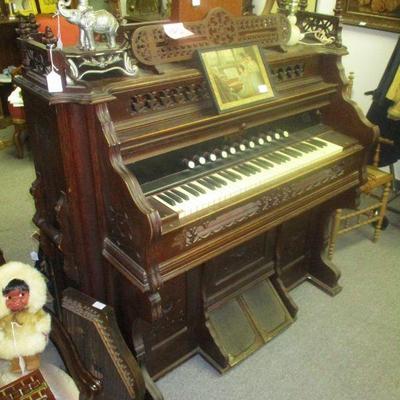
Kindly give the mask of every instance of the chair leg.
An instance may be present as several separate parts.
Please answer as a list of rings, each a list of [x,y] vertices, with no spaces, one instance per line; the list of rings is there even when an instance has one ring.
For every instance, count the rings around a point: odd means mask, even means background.
[[[337,209],[334,214],[332,220],[332,225],[331,225],[329,241],[328,246],[328,259],[331,260],[333,256],[333,253],[335,248],[336,242],[337,237],[340,226],[342,211],[342,209]]]
[[[14,124],[15,132],[14,130],[13,140],[16,150],[17,158],[23,159],[24,155],[24,137],[23,133],[24,129],[22,124]]]
[[[383,189],[383,193],[381,199],[381,206],[379,212],[379,218],[376,224],[374,233],[373,242],[377,242],[380,237],[381,232],[382,228],[383,219],[384,219],[386,212],[387,205],[391,188],[391,182],[387,182],[389,183],[386,183]]]

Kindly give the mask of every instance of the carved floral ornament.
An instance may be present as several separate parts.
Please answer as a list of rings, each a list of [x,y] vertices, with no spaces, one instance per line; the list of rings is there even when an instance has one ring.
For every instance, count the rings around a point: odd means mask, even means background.
[[[164,30],[164,25],[159,24],[140,27],[133,32],[131,39],[131,47],[136,58],[142,63],[148,65],[154,65],[191,59],[197,49],[215,46],[256,42],[265,47],[277,46],[286,43],[289,37],[289,25],[286,17],[280,14],[264,16],[254,16],[234,17],[221,8],[217,8],[210,11],[205,20],[186,23],[184,27],[194,34],[184,39],[175,40],[168,37]]]
[[[204,221],[199,225],[192,226],[184,231],[185,245],[187,247],[244,222],[256,216],[260,215],[273,208],[281,206],[287,202],[296,198],[304,195],[335,180],[344,175],[347,165],[345,161],[312,175],[304,181],[289,183],[267,193],[257,200],[242,207],[232,212]]]

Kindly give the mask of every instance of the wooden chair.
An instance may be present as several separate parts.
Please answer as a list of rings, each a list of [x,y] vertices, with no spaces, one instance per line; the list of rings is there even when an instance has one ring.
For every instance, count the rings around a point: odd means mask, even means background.
[[[354,211],[346,211],[342,209],[337,209],[332,219],[330,233],[327,250],[329,259],[332,259],[336,243],[337,236],[358,228],[362,226],[370,224],[374,227],[373,241],[375,242],[379,239],[385,220],[385,216],[393,181],[393,174],[382,171],[378,168],[381,149],[381,144],[388,144],[393,145],[392,141],[378,136],[375,152],[373,157],[372,164],[367,167],[367,182],[360,187],[361,194],[367,196],[372,200],[372,204],[367,204]],[[353,72],[350,72],[348,77],[347,96],[352,97],[353,86],[355,77]]]
[[[371,224],[374,228],[373,242],[375,242],[379,239],[385,219],[385,215],[393,180],[393,175],[382,170],[377,167],[379,160],[380,147],[382,143],[393,144],[390,140],[379,137],[374,157],[373,164],[367,167],[367,181],[360,189],[361,193],[372,199],[372,204],[367,204],[366,206],[354,211],[347,212],[342,209],[336,209],[332,222],[328,246],[328,258],[332,259],[333,253],[335,248],[337,236],[348,232],[361,226]]]

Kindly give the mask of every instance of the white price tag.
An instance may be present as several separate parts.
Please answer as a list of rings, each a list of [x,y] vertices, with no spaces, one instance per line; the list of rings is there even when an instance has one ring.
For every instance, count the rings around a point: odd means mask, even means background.
[[[51,92],[61,92],[63,91],[62,80],[60,75],[53,70],[46,76],[47,81],[48,91]]]
[[[264,84],[260,85],[259,84],[258,89],[259,93],[267,93],[268,91],[268,87]]]
[[[195,7],[200,6],[201,0],[192,0],[192,6]]]
[[[105,304],[98,301],[97,301],[91,305],[93,306],[93,307],[98,309],[101,310],[105,308],[106,306]]]
[[[366,26],[367,24],[368,23],[364,21],[360,21],[359,24],[361,26]]]
[[[164,30],[167,36],[168,36],[173,39],[179,39],[191,36],[194,34],[190,31],[184,27],[183,23],[171,23],[173,24],[168,24],[164,25]]]

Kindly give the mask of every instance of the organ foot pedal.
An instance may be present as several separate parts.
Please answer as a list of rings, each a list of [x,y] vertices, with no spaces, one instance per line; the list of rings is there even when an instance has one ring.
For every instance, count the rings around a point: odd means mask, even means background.
[[[205,310],[205,325],[208,335],[206,342],[202,345],[202,355],[222,373],[243,360],[295,321],[268,277],[263,280],[221,304],[214,305]]]

